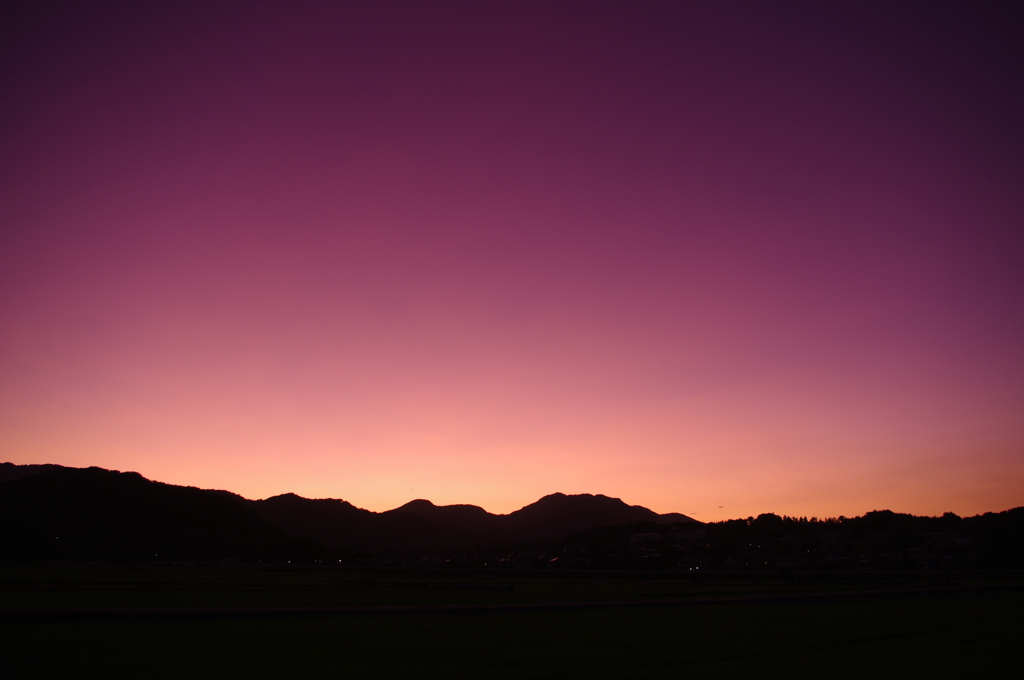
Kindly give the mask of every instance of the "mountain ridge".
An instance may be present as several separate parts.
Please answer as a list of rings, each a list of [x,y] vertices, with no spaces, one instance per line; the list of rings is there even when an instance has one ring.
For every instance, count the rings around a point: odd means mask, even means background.
[[[958,569],[1024,569],[1024,507],[961,518],[951,511],[934,518],[876,509],[859,517],[816,518],[779,516],[772,513],[711,523],[673,521],[675,514],[661,515],[604,495],[554,493],[507,515],[493,515],[473,505],[438,506],[421,498],[377,514],[339,499],[307,499],[292,493],[254,501],[227,491],[172,485],[149,480],[137,473],[50,465],[24,466],[1,463],[0,480],[0,561],[45,561],[285,563],[414,566],[687,570],[700,577],[707,570],[849,570],[928,571]]]
[[[23,553],[63,554],[47,535],[75,536],[80,551],[99,550],[96,546],[110,546],[111,554],[142,555],[153,549],[153,555],[190,549],[206,555],[218,545],[234,545],[252,555],[286,551],[315,552],[313,544],[333,553],[348,553],[473,548],[507,542],[560,539],[574,532],[641,521],[669,524],[697,521],[674,512],[666,516],[604,495],[553,493],[506,515],[490,513],[476,505],[460,504],[439,506],[425,499],[417,499],[391,510],[375,512],[357,507],[342,499],[309,499],[290,492],[254,501],[225,490],[208,490],[148,480],[139,473],[48,465],[19,466],[0,462],[0,506],[5,516],[0,524],[16,541],[0,550],[0,554],[16,552],[20,540]],[[191,543],[182,538],[185,534],[206,537]],[[201,506],[208,516],[195,512]],[[171,520],[179,517],[180,527]]]

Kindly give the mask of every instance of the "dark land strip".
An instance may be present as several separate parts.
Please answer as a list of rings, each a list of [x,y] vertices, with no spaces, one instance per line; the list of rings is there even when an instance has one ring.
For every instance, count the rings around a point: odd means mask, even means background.
[[[435,613],[472,613],[623,608],[668,607],[735,604],[803,604],[894,600],[929,597],[1019,592],[1022,588],[1015,585],[969,586],[823,593],[747,595],[741,596],[564,602],[406,605],[376,605],[321,607],[192,607],[124,608],[112,607],[90,608],[30,608],[0,609],[0,622],[14,622],[37,620],[125,619],[226,619],[303,617]]]

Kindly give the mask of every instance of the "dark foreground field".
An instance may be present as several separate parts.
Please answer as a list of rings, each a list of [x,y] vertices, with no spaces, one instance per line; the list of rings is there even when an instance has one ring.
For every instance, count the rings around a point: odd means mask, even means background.
[[[342,570],[173,567],[7,567],[0,568],[0,641],[4,677],[277,677],[376,678],[405,677],[570,678],[1019,677],[1024,598],[1011,579],[959,575],[938,580],[924,576],[784,579],[775,581],[733,575],[701,584],[669,576],[640,578],[627,574],[565,576],[389,572],[357,573]],[[405,607],[391,610],[343,609],[380,606]],[[515,608],[565,603],[565,608]],[[870,592],[864,599],[842,599]],[[758,601],[761,596],[790,598]],[[465,609],[440,609],[456,603]]]

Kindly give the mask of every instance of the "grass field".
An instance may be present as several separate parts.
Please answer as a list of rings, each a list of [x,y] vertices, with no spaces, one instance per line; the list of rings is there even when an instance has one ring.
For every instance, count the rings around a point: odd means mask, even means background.
[[[416,604],[587,601],[784,592],[822,592],[835,584],[754,583],[750,580],[702,584],[670,578],[544,578],[533,574],[495,580],[479,574],[354,573],[343,571],[192,568],[6,566],[2,571],[0,636],[5,677],[285,677],[299,675],[332,678],[441,677],[456,678],[864,678],[1018,678],[1024,595],[1018,592],[949,595],[875,601],[610,607],[593,609],[359,613],[318,616],[256,613],[228,618],[188,614],[170,618],[108,616],[82,617],[13,615],[13,608],[278,606],[296,607],[338,604]],[[513,591],[460,589],[477,583],[513,586]],[[904,581],[868,585],[906,588]],[[866,585],[846,583],[845,590]]]

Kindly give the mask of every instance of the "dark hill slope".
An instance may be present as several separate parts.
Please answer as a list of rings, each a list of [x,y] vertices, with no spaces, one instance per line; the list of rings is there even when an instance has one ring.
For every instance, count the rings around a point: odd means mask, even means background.
[[[66,469],[61,466],[52,464],[16,465],[9,462],[0,463],[0,483],[20,479],[42,473],[47,471],[59,469]]]
[[[389,515],[410,514],[442,527],[454,527],[474,536],[479,540],[487,540],[500,534],[503,516],[490,513],[478,506],[464,504],[437,506],[428,500],[419,499],[410,502],[396,509],[388,511],[382,514]]]
[[[305,559],[299,555],[330,553],[424,552],[469,548],[524,540],[559,539],[578,531],[643,521],[665,524],[692,519],[676,514],[664,515],[605,496],[553,494],[508,515],[494,515],[475,505],[437,506],[426,500],[417,500],[390,511],[375,513],[336,499],[308,499],[290,493],[254,502],[225,491],[204,490],[152,482],[137,474],[46,465],[16,466],[5,462],[0,471],[0,507],[0,526],[7,540],[0,548],[0,558],[177,559],[205,560],[234,555],[246,559]]]
[[[153,482],[134,472],[118,472],[95,468],[58,468],[0,484],[0,559],[181,560],[218,560],[229,557],[251,560],[309,559],[320,551],[312,542],[294,538],[264,519],[240,497],[227,492],[202,490]]]
[[[372,520],[374,513],[353,506],[345,501],[336,499],[309,499],[289,493],[262,500],[246,501],[260,516],[293,535],[313,539],[325,544],[335,546],[346,543],[361,535]]]
[[[669,524],[678,521],[694,521],[677,514],[663,516],[640,506],[630,506],[617,499],[586,494],[570,496],[555,494],[508,515],[494,515],[474,505],[437,506],[426,500],[415,500],[393,510],[377,513],[357,508],[344,501],[336,499],[307,499],[291,493],[263,500],[250,502],[262,516],[292,534],[313,539],[335,550],[352,551],[451,549],[472,547],[512,541],[563,537],[574,532],[604,526],[643,521]]]
[[[456,527],[439,526],[413,513],[398,511],[379,513],[357,508],[345,501],[336,499],[308,499],[292,494],[285,494],[260,501],[248,501],[260,515],[291,534],[313,539],[330,548],[344,553],[389,550],[397,551],[454,548],[474,545],[479,542],[478,538]]]
[[[640,506],[631,506],[616,498],[589,494],[569,495],[557,493],[545,497],[530,505],[506,515],[492,514],[477,506],[469,505],[437,506],[426,500],[416,500],[382,515],[413,514],[438,526],[457,528],[477,538],[478,542],[485,543],[561,538],[575,532],[611,525],[623,525],[640,521],[653,522],[661,525],[695,521],[677,513],[661,515]]]
[[[536,539],[543,538],[561,538],[573,533],[606,526],[630,524],[636,522],[651,522],[659,524],[672,524],[676,522],[693,522],[692,518],[676,513],[661,515],[641,506],[630,506],[619,499],[600,495],[583,494],[571,495],[556,493],[542,498],[536,502],[506,516],[505,533],[512,538]]]

